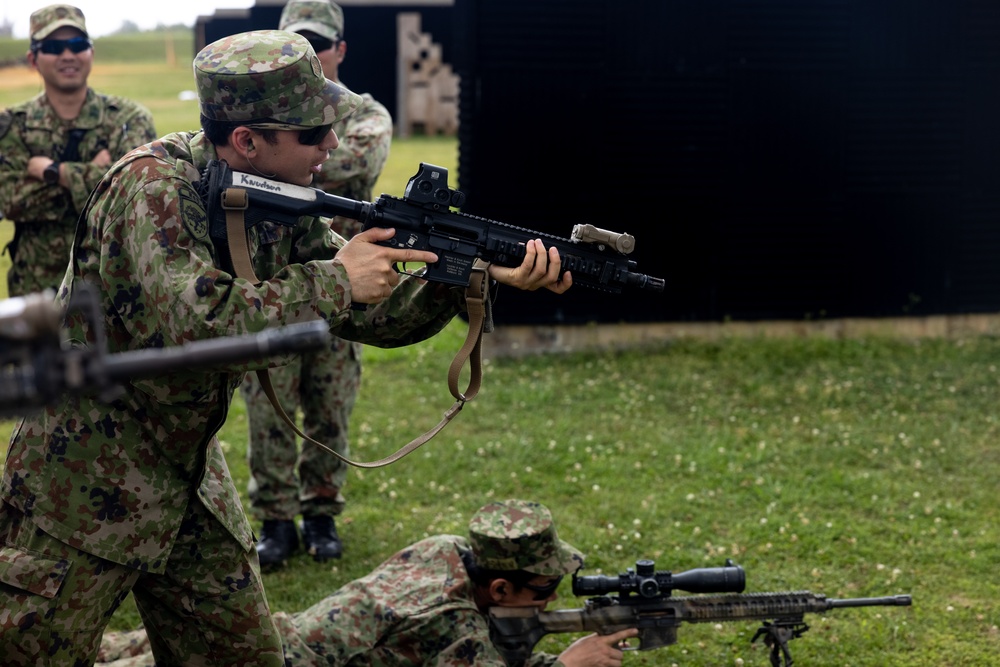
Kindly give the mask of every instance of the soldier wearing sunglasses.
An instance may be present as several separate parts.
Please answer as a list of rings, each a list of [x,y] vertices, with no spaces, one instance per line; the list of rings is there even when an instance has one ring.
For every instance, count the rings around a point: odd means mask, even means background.
[[[487,613],[491,606],[545,607],[556,598],[556,589],[563,577],[576,571],[584,563],[580,552],[559,538],[549,510],[537,502],[512,499],[486,504],[471,517],[466,536],[438,535],[426,538],[399,551],[367,575],[349,583],[306,610],[291,615],[279,613],[274,616],[282,637],[286,666],[359,665],[507,667],[490,640]],[[623,663],[619,643],[638,634],[632,629],[605,636],[592,635],[580,639],[558,655],[535,653],[526,664],[532,667],[560,664],[565,667],[618,667]],[[143,630],[132,633],[110,634],[105,638],[98,664],[115,660],[115,667],[151,667]]]
[[[110,165],[133,148],[156,138],[152,116],[143,106],[122,97],[102,94],[87,86],[95,53],[80,9],[69,5],[51,5],[35,11],[30,18],[31,43],[27,58],[29,66],[39,73],[45,90],[35,98],[0,113],[0,212],[15,224],[14,240],[6,247],[13,262],[8,274],[8,293],[12,296],[58,288],[65,272],[77,218],[91,192]]]
[[[249,374],[241,389],[247,405],[249,428],[248,460],[250,471],[249,494],[251,511],[263,524],[257,548],[262,566],[278,566],[299,550],[299,537],[294,520],[301,513],[302,544],[316,562],[341,557],[342,547],[334,517],[343,511],[347,500],[342,492],[347,476],[347,465],[314,445],[303,443],[300,452],[296,437],[276,413],[255,374]],[[361,345],[334,337],[330,349],[304,354],[299,361],[270,371],[270,381],[287,415],[294,415],[301,406],[305,434],[331,447],[344,457],[350,457],[348,425],[361,380]],[[364,201],[372,201],[374,186],[388,158],[393,129],[390,113],[369,94],[362,94],[359,109],[332,127],[339,141],[314,178],[314,186],[328,193]],[[312,46],[328,79],[340,83],[338,70],[346,55],[343,10],[328,0],[290,0],[282,11],[278,29],[301,34]],[[332,219],[332,228],[348,240],[362,229],[358,221],[337,217]]]
[[[69,396],[40,413],[24,417],[14,428],[0,485],[0,650],[3,666],[93,664],[108,619],[130,592],[144,622],[158,664],[283,666],[281,640],[269,610],[251,528],[217,436],[246,371],[268,367],[272,359],[205,370],[180,366],[159,376],[131,378],[120,395]],[[465,289],[401,275],[393,267],[402,262],[436,263],[436,253],[382,246],[396,231],[374,227],[346,241],[330,229],[329,219],[303,215],[294,227],[251,229],[243,238],[256,270],[236,276],[210,237],[206,203],[197,186],[210,160],[225,160],[236,171],[262,174],[286,183],[308,187],[339,140],[331,127],[359,107],[361,97],[325,78],[316,54],[303,36],[269,29],[232,35],[205,46],[193,61],[203,129],[169,134],[133,150],[107,170],[82,212],[66,276],[55,298],[64,307],[78,284],[86,283],[99,293],[97,331],[89,318],[75,312],[66,318],[67,338],[77,345],[100,344],[109,353],[180,345],[186,342],[256,332],[301,321],[322,319],[336,336],[383,346],[407,345],[433,336],[465,307]],[[564,292],[573,284],[569,272],[560,278],[560,254],[537,239],[529,242],[519,268],[488,267],[493,280],[523,289]],[[276,243],[260,242],[267,233],[280,236]]]

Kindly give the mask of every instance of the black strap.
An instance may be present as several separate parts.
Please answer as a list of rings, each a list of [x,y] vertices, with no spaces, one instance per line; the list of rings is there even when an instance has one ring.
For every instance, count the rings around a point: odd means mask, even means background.
[[[84,128],[74,128],[69,131],[69,139],[60,157],[60,162],[77,162],[81,161],[79,150],[79,146],[83,138],[88,130]]]

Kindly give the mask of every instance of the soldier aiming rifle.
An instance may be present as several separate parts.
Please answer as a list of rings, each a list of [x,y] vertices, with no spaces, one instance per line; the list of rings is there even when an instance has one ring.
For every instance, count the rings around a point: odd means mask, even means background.
[[[910,606],[911,595],[868,598],[834,599],[807,591],[741,594],[745,586],[745,570],[728,559],[724,567],[695,569],[678,573],[656,570],[652,560],[638,560],[635,568],[616,576],[573,576],[573,595],[590,596],[583,608],[546,611],[533,607],[494,607],[490,609],[491,639],[510,666],[525,665],[537,641],[546,634],[557,633],[592,632],[607,635],[629,628],[638,628],[639,645],[633,650],[651,650],[677,643],[677,627],[684,623],[714,623],[756,620],[763,622],[751,642],[761,638],[769,648],[772,667],[789,667],[794,664],[787,643],[810,629],[804,621],[805,614],[820,613],[836,608],[871,606]],[[695,593],[718,593],[722,595],[671,596],[674,589]]]

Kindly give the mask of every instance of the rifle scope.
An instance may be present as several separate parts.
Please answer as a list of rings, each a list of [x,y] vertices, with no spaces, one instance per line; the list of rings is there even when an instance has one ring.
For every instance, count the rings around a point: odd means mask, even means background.
[[[742,567],[734,564],[731,559],[726,559],[726,566],[711,568],[698,568],[674,574],[669,571],[656,571],[653,560],[637,560],[635,569],[628,568],[625,573],[614,576],[597,575],[587,576],[574,576],[572,586],[573,594],[579,596],[595,596],[618,592],[624,597],[634,594],[643,598],[669,597],[674,589],[695,593],[709,593],[742,592],[745,587],[745,573]]]

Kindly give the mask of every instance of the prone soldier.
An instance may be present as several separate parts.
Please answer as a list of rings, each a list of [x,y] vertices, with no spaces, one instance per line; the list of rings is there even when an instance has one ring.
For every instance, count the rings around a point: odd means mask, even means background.
[[[295,614],[275,613],[288,667],[359,664],[376,665],[506,667],[506,663],[491,639],[487,610],[493,606],[543,609],[556,598],[556,589],[564,576],[575,572],[583,563],[581,552],[559,538],[550,510],[536,502],[513,499],[488,503],[471,517],[467,536],[435,535],[402,549],[364,577],[352,581],[308,609]],[[626,629],[606,636],[592,635],[579,639],[558,655],[534,653],[527,664],[536,667],[560,664],[566,667],[617,667],[623,662],[619,644],[637,634],[635,629]],[[145,667],[152,666],[144,631],[106,635],[99,660],[115,667]]]

